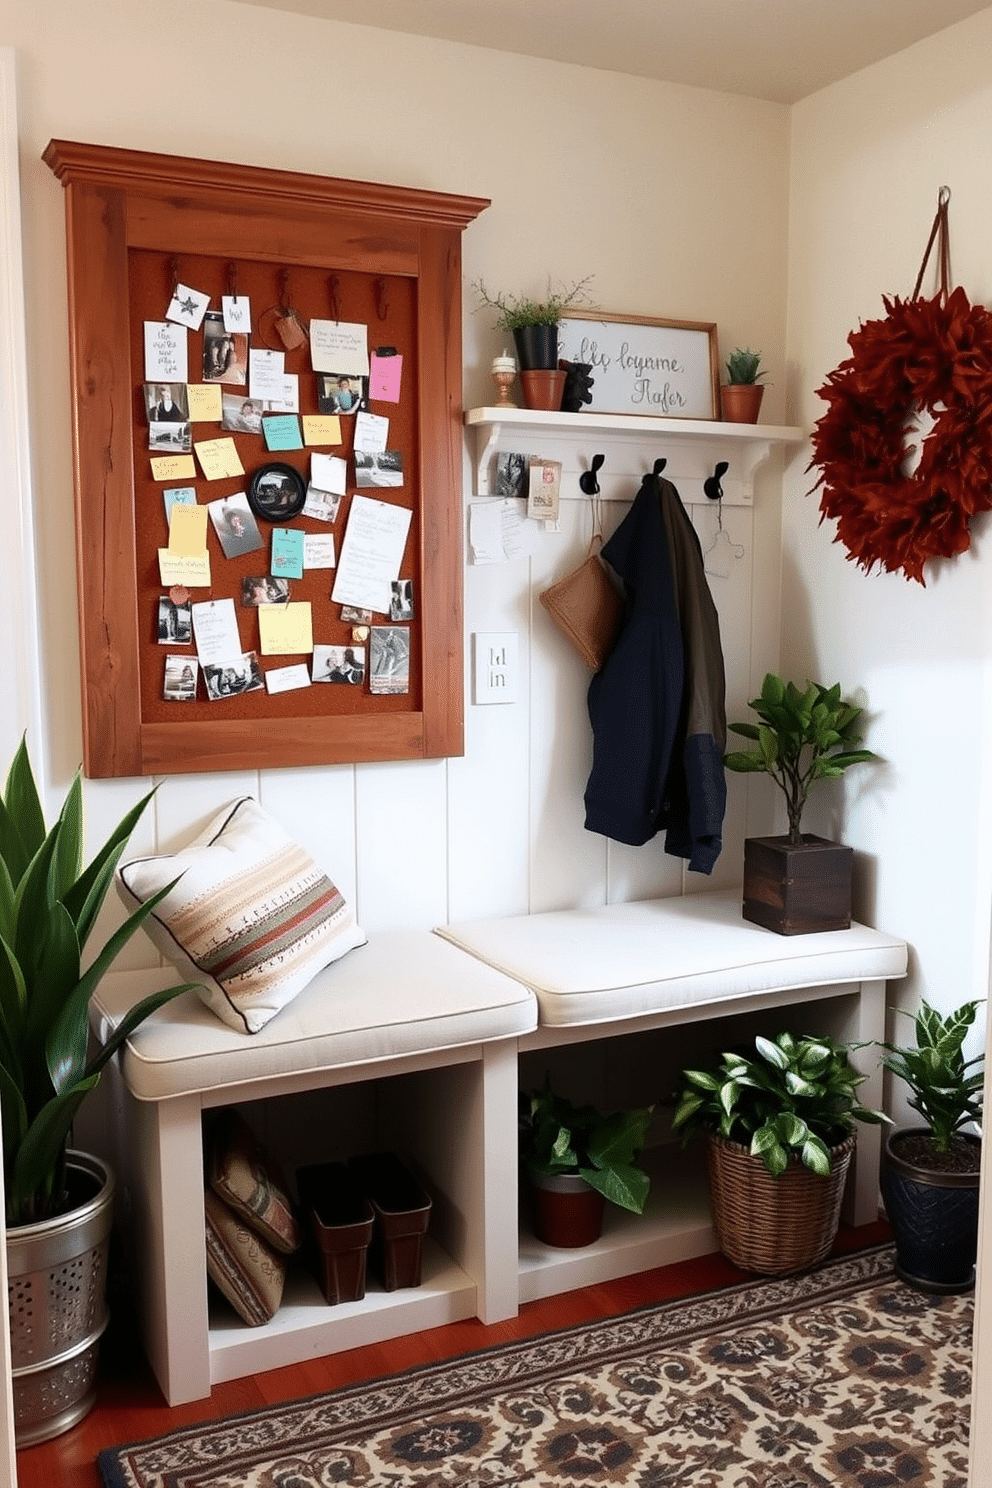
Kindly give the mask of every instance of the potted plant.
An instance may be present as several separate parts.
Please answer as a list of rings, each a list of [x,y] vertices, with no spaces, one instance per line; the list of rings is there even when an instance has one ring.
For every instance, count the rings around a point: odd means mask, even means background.
[[[853,849],[801,831],[801,819],[810,788],[818,780],[841,778],[851,765],[878,759],[872,751],[855,747],[860,743],[858,729],[863,710],[842,699],[839,683],[829,688],[810,680],[804,690],[770,673],[765,676],[759,697],[748,702],[760,722],[730,723],[730,730],[757,744],[757,749],[727,752],[723,763],[733,772],[770,774],[785,796],[789,827],[788,835],[745,839],[743,917],[783,935],[842,929],[850,926]]]
[[[587,299],[586,288],[591,276],[568,285],[554,286],[549,277],[547,290],[543,298],[535,299],[527,295],[499,292],[491,295],[481,278],[473,286],[483,304],[496,312],[495,325],[497,329],[513,336],[525,402],[529,408],[560,409],[567,373],[558,366],[558,326],[566,311],[574,305]]]
[[[980,1137],[962,1129],[983,1119],[983,1055],[965,1060],[963,1042],[976,1017],[978,1001],[970,1001],[942,1017],[925,999],[915,1017],[915,1047],[884,1043],[883,1067],[910,1087],[909,1105],[923,1118],[924,1125],[895,1131],[888,1136],[883,1159],[882,1192],[896,1241],[896,1269],[901,1278],[921,1290],[938,1293],[966,1291],[974,1285],[978,1235],[978,1208],[981,1149]]]
[[[635,1214],[642,1214],[650,1186],[649,1174],[636,1162],[651,1120],[651,1107],[602,1114],[592,1105],[577,1106],[553,1093],[549,1077],[540,1091],[520,1092],[519,1149],[522,1169],[529,1178],[534,1205],[534,1227],[538,1240],[557,1247],[576,1247],[594,1242],[601,1232],[606,1199]]]
[[[82,794],[79,774],[72,782],[55,825],[48,832],[23,738],[9,769],[0,808],[0,1107],[2,1114],[11,1336],[17,1444],[45,1440],[79,1421],[93,1403],[97,1343],[106,1321],[103,1293],[114,1186],[113,1174],[99,1158],[68,1150],[72,1122],[85,1095],[96,1086],[107,1060],[145,1017],[185,988],[173,986],[140,1002],[92,1058],[87,1058],[89,998],[103,974],[164,894],[157,894],[128,918],[83,970],[80,960],[124,848],[153,791],[129,811],[85,870],[82,866]],[[68,1266],[76,1272],[76,1286],[59,1286]]]
[[[684,1069],[672,1126],[686,1137],[699,1129],[706,1134],[708,1173],[715,1228],[721,1250],[736,1266],[764,1274],[786,1274],[813,1267],[829,1253],[838,1227],[843,1188],[855,1141],[856,1121],[883,1122],[885,1116],[861,1105],[855,1093],[866,1077],[851,1066],[848,1047],[824,1037],[796,1037],[786,1031],[773,1038],[755,1037],[753,1054],[745,1050],[723,1053],[712,1070]]]
[[[721,408],[724,421],[754,423],[758,420],[764,389],[760,379],[767,375],[765,371],[760,369],[761,353],[747,348],[735,348],[726,362],[727,383],[721,387]]]

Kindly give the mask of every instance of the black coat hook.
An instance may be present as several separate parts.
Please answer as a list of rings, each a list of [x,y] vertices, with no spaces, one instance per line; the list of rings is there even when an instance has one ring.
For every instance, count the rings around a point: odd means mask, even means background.
[[[655,477],[660,476],[667,464],[667,458],[661,457],[654,461],[652,473]]]
[[[600,490],[597,478],[597,473],[605,462],[605,455],[597,454],[592,457],[590,470],[583,472],[579,477],[579,485],[584,494],[592,496],[599,494]]]
[[[712,500],[723,500],[723,494],[721,479],[729,468],[729,461],[720,461],[715,465],[713,475],[704,480],[703,487],[705,495]]]

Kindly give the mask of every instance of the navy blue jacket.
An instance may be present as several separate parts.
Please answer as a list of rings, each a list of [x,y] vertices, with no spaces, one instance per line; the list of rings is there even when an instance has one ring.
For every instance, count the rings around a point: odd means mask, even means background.
[[[645,477],[631,509],[601,553],[622,580],[629,600],[627,618],[611,654],[589,686],[588,704],[594,739],[593,763],[585,795],[586,827],[621,842],[640,846],[665,828],[665,851],[688,860],[690,869],[709,874],[721,850],[726,791],[723,756],[726,745],[725,680],[716,609],[706,581],[698,538],[673,484],[653,475]]]

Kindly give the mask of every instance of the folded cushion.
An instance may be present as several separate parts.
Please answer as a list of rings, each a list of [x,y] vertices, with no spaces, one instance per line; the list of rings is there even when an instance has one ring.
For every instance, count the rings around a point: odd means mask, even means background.
[[[178,969],[184,980],[201,983],[203,1001],[230,1027],[255,1034],[323,968],[366,940],[351,909],[325,872],[252,798],[244,798],[225,807],[187,848],[173,854],[139,858],[121,865],[115,877],[119,894],[131,910],[179,875],[183,876],[144,923],[159,952]]]
[[[258,1326],[270,1320],[281,1303],[286,1267],[285,1258],[272,1249],[208,1188],[204,1194],[207,1274],[243,1320],[251,1326]]]
[[[275,1250],[287,1254],[297,1250],[301,1241],[300,1231],[280,1168],[265,1150],[243,1118],[235,1110],[225,1109],[212,1118],[209,1129],[208,1170],[210,1186],[216,1194]]]

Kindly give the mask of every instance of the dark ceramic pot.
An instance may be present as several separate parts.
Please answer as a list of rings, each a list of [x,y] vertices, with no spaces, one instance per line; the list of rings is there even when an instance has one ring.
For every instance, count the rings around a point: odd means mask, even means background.
[[[939,1172],[902,1157],[900,1147],[909,1138],[925,1134],[925,1128],[912,1128],[891,1134],[887,1139],[882,1174],[882,1191],[887,1214],[895,1235],[897,1275],[916,1289],[937,1294],[965,1292],[974,1286],[978,1236],[979,1172]],[[967,1141],[980,1148],[979,1138],[965,1137]]]
[[[557,1248],[578,1248],[594,1243],[601,1236],[605,1206],[604,1196],[576,1174],[531,1174],[529,1175],[533,1208],[533,1226],[535,1235],[542,1243]]]
[[[543,324],[519,327],[513,333],[520,371],[541,370],[558,370],[558,325]]]

